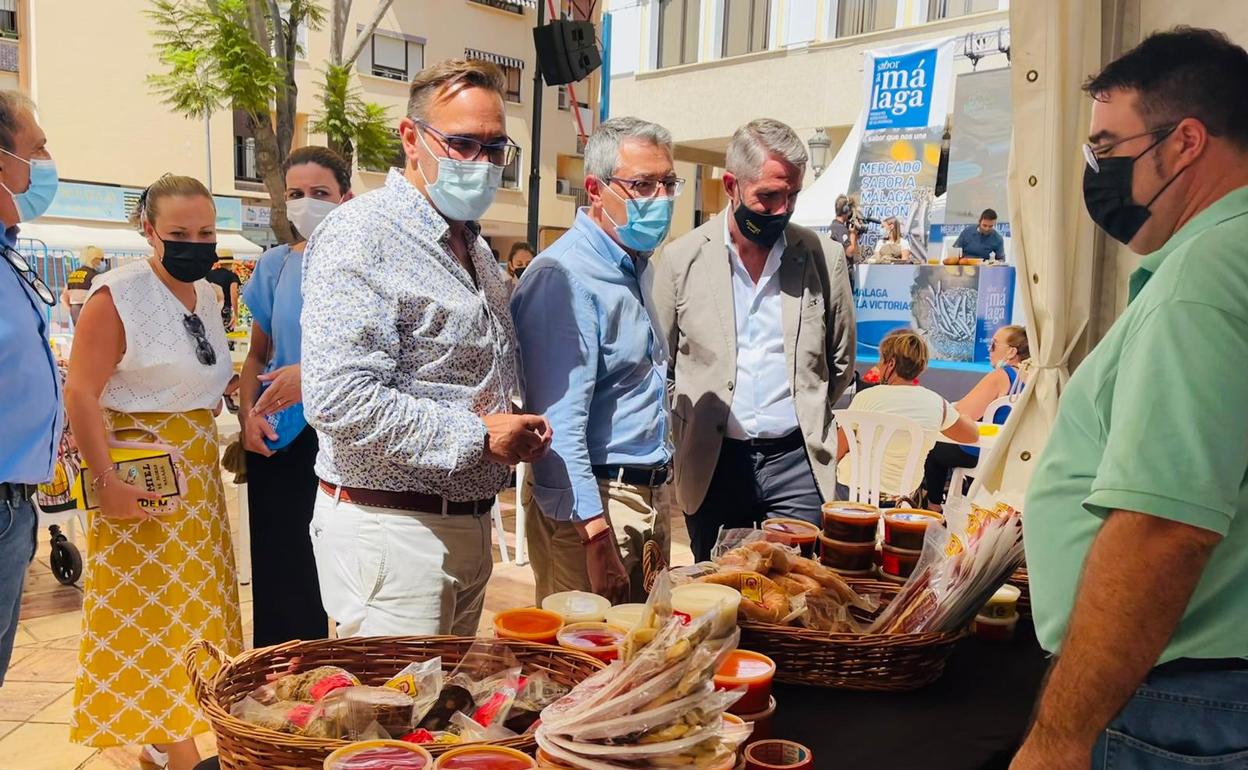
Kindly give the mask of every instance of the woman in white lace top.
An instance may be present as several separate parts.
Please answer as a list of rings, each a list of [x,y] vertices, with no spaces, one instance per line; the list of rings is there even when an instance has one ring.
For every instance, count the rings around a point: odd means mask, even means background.
[[[216,260],[215,208],[209,191],[196,179],[166,175],[148,188],[140,202],[138,215],[155,256],[102,275],[86,300],[73,347],[66,390],[66,406],[85,464],[95,470],[92,497],[99,502],[90,519],[79,666],[70,739],[93,747],[152,744],[171,770],[189,770],[200,760],[192,736],[209,729],[196,705],[180,660],[183,649],[198,637],[208,639],[232,655],[242,650],[235,566],[218,465],[218,441],[213,413],[233,370],[213,291],[203,279]],[[179,493],[168,511],[152,508],[152,496],[119,476],[110,457],[110,443],[121,440],[163,444],[172,449],[179,476]]]

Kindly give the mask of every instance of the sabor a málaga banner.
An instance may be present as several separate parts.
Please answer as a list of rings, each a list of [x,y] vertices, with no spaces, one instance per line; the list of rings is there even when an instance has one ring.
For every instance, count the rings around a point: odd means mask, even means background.
[[[942,139],[949,111],[956,38],[946,38],[873,50],[864,53],[864,108],[859,120],[863,127],[857,159],[850,181],[849,193],[856,197],[865,216],[881,220],[897,216],[905,232],[912,231],[910,219],[921,219],[933,198],[940,160]],[[872,243],[878,235],[877,227],[865,238]]]

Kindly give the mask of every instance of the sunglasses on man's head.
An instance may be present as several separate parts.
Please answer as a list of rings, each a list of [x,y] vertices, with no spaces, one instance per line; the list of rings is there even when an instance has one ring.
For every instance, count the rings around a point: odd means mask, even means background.
[[[217,361],[216,353],[206,336],[206,331],[202,321],[195,313],[184,315],[183,322],[184,329],[194,338],[196,346],[196,356],[200,363],[209,366],[215,365]]]

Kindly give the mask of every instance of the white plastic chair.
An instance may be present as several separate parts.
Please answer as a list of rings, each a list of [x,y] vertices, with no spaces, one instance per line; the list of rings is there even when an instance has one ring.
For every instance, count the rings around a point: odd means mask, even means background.
[[[915,420],[905,417],[874,412],[850,410],[834,410],[835,423],[846,434],[849,450],[842,462],[849,461],[848,500],[878,506],[880,501],[882,472],[885,453],[891,441],[899,434],[909,439],[908,453],[901,477],[901,489],[913,491],[919,487],[925,442],[923,429]]]
[[[965,483],[968,479],[972,480],[978,477],[986,453],[981,451],[975,466],[971,468],[956,468],[951,475],[948,494],[946,496],[946,506],[952,503],[959,502],[964,496]],[[1002,408],[1011,407],[1017,399],[1017,395],[1006,395],[991,402],[984,411],[983,423],[993,423],[998,412]]]
[[[526,514],[523,491],[529,465],[521,462],[516,468],[516,490],[515,497],[516,519],[516,539],[514,551],[514,563],[521,566],[528,564],[526,532]]]

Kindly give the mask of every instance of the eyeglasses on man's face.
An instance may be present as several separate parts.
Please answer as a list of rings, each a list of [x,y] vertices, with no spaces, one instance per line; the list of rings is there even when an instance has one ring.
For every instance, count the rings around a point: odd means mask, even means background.
[[[471,137],[445,134],[424,121],[416,121],[417,125],[432,134],[437,139],[449,156],[455,159],[469,161],[486,160],[494,165],[507,166],[514,160],[519,149],[517,145],[505,139],[493,142],[485,143]]]
[[[647,199],[657,198],[661,193],[668,198],[678,197],[683,189],[685,182],[684,178],[670,177],[662,179],[644,179],[626,178],[611,176],[604,180],[610,183],[615,183],[626,189],[630,193],[631,197]]]
[[[1108,157],[1111,150],[1127,142],[1144,137],[1162,134],[1152,146],[1163,140],[1178,127],[1178,122],[1152,129],[1123,138],[1115,141],[1094,146],[1089,143],[1083,144],[1082,149],[1085,161],[1089,168],[1095,173],[1100,173],[1100,166],[1099,161]]]

